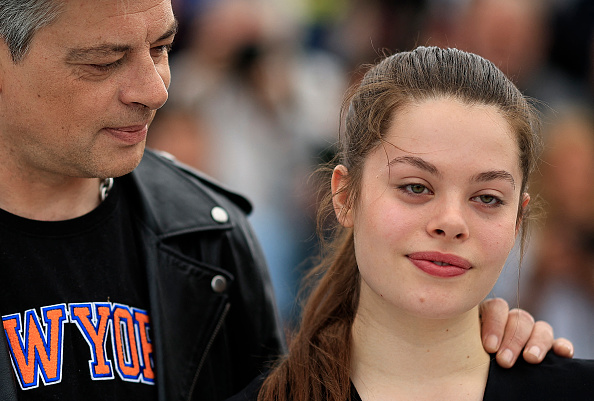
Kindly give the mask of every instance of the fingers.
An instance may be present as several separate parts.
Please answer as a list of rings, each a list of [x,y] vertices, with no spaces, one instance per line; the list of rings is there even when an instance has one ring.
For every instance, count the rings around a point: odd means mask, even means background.
[[[561,356],[567,358],[572,358],[574,355],[574,348],[572,342],[564,338],[558,338],[553,343],[553,351],[556,355]]]
[[[574,352],[573,344],[568,340],[564,338],[554,339],[553,328],[547,322],[541,321],[537,321],[534,326],[533,331],[523,353],[523,357],[527,362],[535,364],[542,362],[548,351],[552,348],[554,353],[559,356],[572,359]]]
[[[500,349],[497,353],[496,358],[500,366],[508,368],[514,364],[531,335],[535,325],[534,318],[527,312],[521,309],[514,309],[509,312],[508,319]],[[547,345],[537,342],[533,346],[532,350],[528,349],[529,352],[535,352],[540,359],[541,353],[543,357],[545,353],[539,346]],[[540,332],[542,338],[546,338],[546,332]],[[551,331],[551,340],[552,338],[552,329]],[[550,343],[548,349],[550,349]]]
[[[506,301],[500,298],[494,298],[483,301],[480,305],[480,312],[482,324],[482,332],[481,336],[484,348],[489,353],[493,353],[497,352],[501,344],[508,319],[509,307]]]
[[[532,332],[523,352],[523,356],[526,361],[534,364],[542,362],[546,354],[551,348],[553,346],[554,340],[553,328],[547,322],[539,321],[534,324]],[[567,350],[563,347],[563,351]]]
[[[513,366],[521,353],[526,361],[530,363],[540,363],[551,349],[556,355],[567,358],[572,358],[574,353],[573,343],[565,338],[554,339],[553,328],[547,322],[541,321],[535,322],[531,314],[521,309],[514,309],[510,311],[506,301],[499,298],[484,300],[480,305],[480,312],[482,324],[482,339],[485,350],[490,353],[496,353],[496,359],[500,366],[507,368]]]

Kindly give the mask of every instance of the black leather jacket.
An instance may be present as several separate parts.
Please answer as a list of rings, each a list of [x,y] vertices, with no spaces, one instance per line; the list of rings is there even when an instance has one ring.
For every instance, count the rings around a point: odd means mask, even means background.
[[[284,352],[284,343],[274,304],[272,288],[261,250],[246,219],[251,207],[247,200],[222,188],[198,173],[147,150],[140,166],[123,179],[135,195],[134,225],[141,234],[144,260],[148,275],[152,337],[157,389],[160,401],[189,400],[212,401],[222,400],[239,391],[265,368],[264,362]],[[8,361],[0,365],[11,371]],[[6,384],[5,376],[0,382],[0,387]]]

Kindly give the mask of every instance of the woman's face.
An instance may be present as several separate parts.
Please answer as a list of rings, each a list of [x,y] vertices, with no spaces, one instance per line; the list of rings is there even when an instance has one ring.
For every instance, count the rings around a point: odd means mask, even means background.
[[[353,209],[339,218],[343,225],[354,228],[355,250],[362,281],[360,307],[382,306],[392,313],[396,309],[411,315],[435,318],[453,317],[473,308],[488,294],[494,284],[513,245],[517,231],[517,213],[522,179],[516,140],[507,122],[494,106],[468,105],[452,99],[435,99],[412,105],[398,111],[385,138],[388,143],[377,148],[367,157],[363,169],[360,197],[355,202]],[[345,167],[337,167],[333,177],[333,193],[340,186],[347,173]],[[335,197],[335,206],[340,207],[345,195]]]

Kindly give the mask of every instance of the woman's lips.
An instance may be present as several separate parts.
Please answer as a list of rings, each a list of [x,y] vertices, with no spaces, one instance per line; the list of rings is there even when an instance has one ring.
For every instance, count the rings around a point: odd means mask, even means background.
[[[148,124],[140,125],[113,128],[111,127],[105,129],[110,135],[114,137],[120,141],[130,145],[134,145],[140,143],[146,139],[148,128]]]
[[[433,276],[445,278],[459,276],[466,273],[472,266],[468,261],[455,255],[439,253],[440,252],[417,252],[407,255],[410,261],[417,267],[424,272]]]

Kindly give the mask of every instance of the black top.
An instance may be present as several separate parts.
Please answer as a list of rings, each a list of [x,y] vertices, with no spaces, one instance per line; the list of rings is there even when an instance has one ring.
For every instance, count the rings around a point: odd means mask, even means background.
[[[521,357],[511,370],[500,367],[493,359],[491,363],[483,401],[504,400],[508,401],[523,400],[555,401],[594,400],[594,360],[567,359],[559,357],[550,352],[541,364],[536,365],[525,362]]]
[[[96,401],[120,399],[133,400],[145,400],[156,399],[149,312],[148,288],[142,260],[137,249],[137,238],[132,229],[128,197],[123,196],[119,178],[106,200],[91,212],[75,219],[59,221],[36,221],[17,216],[0,209],[0,282],[4,285],[0,297],[0,312],[9,353],[12,360],[13,372],[18,384],[18,400],[82,399]]]
[[[506,369],[499,366],[493,357],[490,364],[489,373],[483,401],[525,401],[529,400],[548,401],[589,401],[594,400],[594,360],[565,359],[549,353],[541,364],[536,365],[525,362],[521,357],[512,369]],[[265,376],[260,376],[241,392],[226,401],[256,401],[258,392]],[[362,401],[354,386],[351,386],[351,401]]]
[[[118,281],[125,292],[93,295],[86,290],[81,297],[37,302],[33,305],[16,307],[8,305],[2,315],[20,314],[21,325],[26,314],[35,338],[37,349],[45,355],[58,355],[59,347],[46,349],[39,343],[64,344],[44,323],[43,307],[57,305],[49,316],[53,328],[73,332],[85,342],[83,368],[88,381],[101,386],[101,390],[90,389],[82,396],[60,396],[59,400],[85,400],[115,383],[131,388],[135,393],[152,390],[157,392],[159,401],[220,401],[241,390],[259,373],[266,362],[285,352],[284,338],[274,304],[273,291],[264,257],[246,215],[252,207],[246,199],[223,188],[202,174],[147,149],[139,166],[131,173],[118,179],[108,197],[94,212],[116,199],[118,188],[122,196],[118,208],[130,215],[125,230],[131,229],[134,242],[123,251],[98,245],[93,241],[82,244],[76,239],[70,242],[68,252],[89,252],[87,259],[101,260],[116,255],[122,258],[136,257],[148,290],[148,302],[128,298],[134,290],[142,290],[143,285],[127,285],[121,273],[113,274],[113,286]],[[120,324],[124,321],[126,307],[148,311],[151,330],[142,330],[145,316],[140,313],[133,316],[135,335],[123,329],[118,333],[140,340],[141,346],[148,341],[153,345],[155,385],[126,381],[119,376],[120,369],[130,380],[130,368],[136,371],[135,361],[124,369],[115,361],[131,361],[124,358],[115,358],[112,352],[132,351],[125,356],[138,354],[139,363],[151,359],[145,348],[133,351],[131,342],[114,347],[112,340],[114,315],[110,320],[105,346],[101,342],[97,348],[107,348],[107,355],[97,351],[97,366],[90,361],[95,354],[84,338],[106,325],[80,314],[87,306],[82,305],[65,321],[61,303],[93,303],[98,301],[112,304]],[[5,353],[0,351],[0,401],[16,401],[14,394],[19,387],[5,336],[0,336]],[[38,369],[46,361],[36,360],[30,367],[27,384],[33,376],[46,391],[52,388],[73,389],[64,382],[57,383],[55,369]],[[90,370],[96,368],[95,373],[106,374],[106,359],[110,359],[114,379],[102,382],[90,379]],[[1,280],[4,290],[39,291],[41,296],[49,296],[48,291]],[[15,332],[10,317],[7,322],[13,345],[26,338],[24,333]],[[149,396],[130,396],[119,392],[108,400],[148,400]],[[14,250],[0,240],[0,254],[11,255]],[[100,318],[105,309],[95,303],[90,309]],[[117,242],[123,224],[109,233]],[[81,263],[73,274],[79,274],[90,266]],[[64,348],[62,354],[64,365],[72,359]],[[39,259],[36,249],[30,249],[26,256]],[[39,389],[19,390],[20,395],[43,391]],[[66,281],[81,282],[80,277],[69,275]],[[150,373],[143,369],[140,380],[146,380]],[[53,384],[46,386],[42,371]],[[68,256],[63,262],[72,263],[74,258]],[[20,367],[31,360],[22,358]],[[84,327],[94,326],[83,332],[78,322]],[[95,268],[92,274],[103,274]],[[15,392],[4,390],[15,386]],[[121,324],[118,329],[132,326]],[[19,223],[17,229],[25,228]]]

